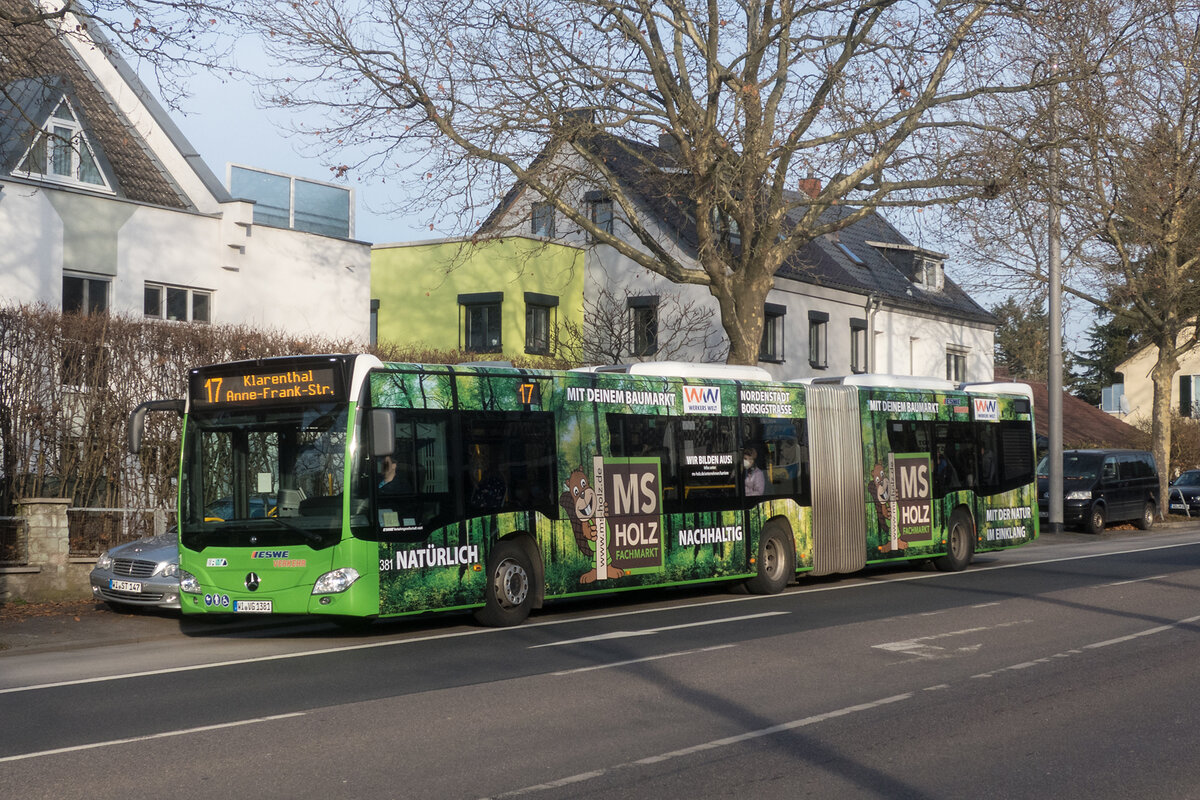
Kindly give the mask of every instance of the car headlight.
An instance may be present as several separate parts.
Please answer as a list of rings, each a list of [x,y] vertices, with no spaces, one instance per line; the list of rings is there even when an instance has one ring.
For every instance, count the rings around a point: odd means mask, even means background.
[[[1065,499],[1078,501],[1083,500],[1089,500],[1092,498],[1092,494],[1090,490],[1086,490],[1082,491],[1073,491],[1065,494]]]
[[[178,563],[170,562],[160,564],[159,574],[165,577],[169,577],[177,575],[179,572],[179,567]]]
[[[98,559],[96,563],[96,569],[103,570],[111,570],[113,564],[113,560],[110,554],[106,550]]]
[[[191,594],[200,594],[202,590],[198,579],[190,573],[184,570],[177,568],[180,579],[180,591]]]
[[[341,568],[324,574],[317,579],[312,590],[312,595],[341,593],[347,590],[361,575],[353,568]]]

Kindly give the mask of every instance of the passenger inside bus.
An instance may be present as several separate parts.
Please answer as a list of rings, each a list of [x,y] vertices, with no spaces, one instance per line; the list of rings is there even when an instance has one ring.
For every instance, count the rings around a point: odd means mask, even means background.
[[[507,491],[507,487],[499,469],[498,460],[490,448],[481,447],[471,466],[471,478],[476,482],[470,498],[472,508],[488,511],[503,508]]]
[[[763,471],[757,464],[757,449],[752,446],[747,446],[743,451],[743,480],[744,492],[746,496],[758,496],[764,494],[765,476]]]

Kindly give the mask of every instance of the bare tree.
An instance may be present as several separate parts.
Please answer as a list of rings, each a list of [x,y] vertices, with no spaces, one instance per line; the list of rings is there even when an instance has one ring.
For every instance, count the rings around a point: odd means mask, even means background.
[[[652,314],[647,330],[637,332],[640,321],[630,302],[634,295],[630,289],[616,290],[606,288],[584,298],[584,322],[580,324],[570,322],[563,325],[557,337],[558,356],[570,362],[587,365],[614,364],[651,357],[657,360],[669,360],[698,353],[703,361],[717,361],[724,357],[724,343],[711,325],[711,312],[693,299],[686,299],[677,291],[659,295],[657,304],[645,310]]]
[[[1197,344],[1196,320],[1200,309],[1200,70],[1200,4],[1175,0],[1164,3],[1123,0],[1088,5],[1089,13],[1062,21],[1057,32],[1047,37],[1073,78],[1031,107],[1009,106],[1009,118],[1039,117],[1048,121],[1031,147],[1010,153],[1025,179],[1008,186],[1000,204],[972,209],[966,229],[993,282],[998,274],[1029,283],[1046,281],[1045,223],[1048,197],[1055,187],[1061,192],[1064,256],[1064,292],[1111,315],[1141,341],[1156,346],[1158,353],[1151,375],[1154,387],[1151,430],[1164,498],[1171,460],[1171,385],[1182,355]],[[1061,169],[1049,172],[1045,156],[1051,148],[1060,156]]]
[[[984,0],[827,0],[672,0],[662,3],[589,0],[424,0],[372,4],[343,0],[314,3],[272,2],[259,6],[258,22],[274,55],[288,67],[271,100],[283,106],[324,109],[328,124],[318,132],[331,147],[359,146],[372,154],[345,169],[412,171],[424,209],[471,227],[515,181],[546,200],[594,241],[677,283],[706,286],[718,303],[732,363],[757,362],[766,298],[777,269],[813,239],[851,225],[882,206],[950,202],[995,191],[996,171],[963,147],[983,123],[979,99],[995,93],[1021,91],[1032,82],[1008,69],[1020,57],[997,42],[1028,42],[1039,30],[1026,24],[1031,4]],[[629,234],[594,223],[570,189],[582,180],[606,191]],[[647,203],[679,218],[684,242],[641,222]],[[613,167],[618,158],[641,176],[636,194]],[[822,186],[813,196],[795,190],[809,176]]]

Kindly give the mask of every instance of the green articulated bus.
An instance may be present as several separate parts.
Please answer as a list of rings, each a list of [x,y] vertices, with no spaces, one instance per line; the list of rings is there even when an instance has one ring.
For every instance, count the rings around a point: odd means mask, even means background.
[[[130,416],[130,448],[137,452],[147,411],[174,410],[184,416],[178,504],[182,608],[186,614],[305,614],[364,619],[470,608],[484,625],[517,625],[548,599],[715,581],[742,581],[753,593],[778,593],[799,574],[844,573],[895,560],[932,560],[945,571],[965,568],[975,552],[1013,547],[1036,538],[1038,530],[1032,402],[1028,386],[1017,384],[954,385],[944,380],[874,375],[775,383],[759,368],[661,362],[554,372],[495,366],[384,363],[369,355],[327,355],[224,363],[190,370],[187,400],[145,402]]]

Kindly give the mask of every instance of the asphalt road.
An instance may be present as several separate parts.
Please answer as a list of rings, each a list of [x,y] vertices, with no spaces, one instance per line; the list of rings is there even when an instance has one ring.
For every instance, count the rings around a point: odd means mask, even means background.
[[[165,635],[119,646],[10,652],[0,664],[0,797],[491,797],[567,798],[850,797],[1200,797],[1200,705],[1193,700],[1200,670],[1200,529],[1177,529],[1137,536],[1054,537],[1010,553],[984,555],[964,574],[886,570],[827,580],[803,580],[782,595],[764,598],[729,595],[717,590],[642,594],[603,605],[560,605],[514,630],[480,629],[458,616],[376,626],[365,636],[348,636],[318,624],[199,633],[164,618]]]

